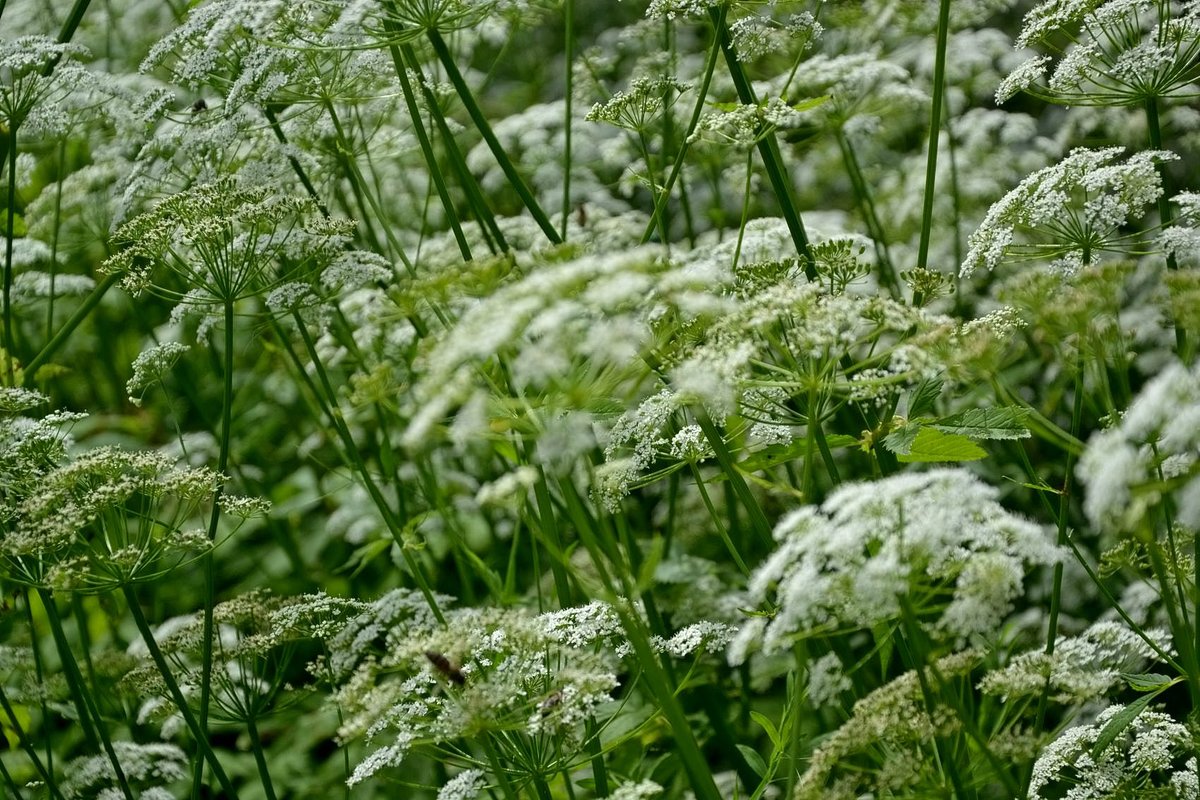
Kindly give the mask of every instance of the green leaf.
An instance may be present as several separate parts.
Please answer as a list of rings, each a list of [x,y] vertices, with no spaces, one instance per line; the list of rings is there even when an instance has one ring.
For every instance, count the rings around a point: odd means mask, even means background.
[[[755,750],[747,745],[737,744],[737,748],[741,753],[750,767],[760,778],[765,775],[767,769],[766,764],[760,754]]]
[[[643,559],[639,569],[636,584],[639,593],[648,591],[653,583],[656,569],[662,558],[664,547],[664,537],[655,537],[650,540],[649,546],[643,552]]]
[[[335,571],[338,572],[350,572],[349,578],[356,577],[376,558],[390,549],[394,542],[391,538],[379,538],[357,548],[353,552],[344,564]]]
[[[780,747],[780,738],[778,730],[772,721],[761,712],[751,711],[749,716],[765,730],[767,734],[776,748]]]
[[[1111,718],[1107,722],[1098,735],[1091,751],[1092,760],[1099,761],[1102,754],[1123,731],[1130,726],[1140,713],[1145,710],[1154,697],[1159,693],[1161,689],[1152,693],[1144,695],[1126,706]]]
[[[1012,439],[1027,438],[1032,435],[1026,426],[1028,410],[1014,406],[1004,406],[995,408],[971,409],[943,418],[929,426],[945,433],[958,434],[975,439]]]
[[[907,414],[910,418],[918,417],[933,412],[936,399],[940,396],[943,386],[943,380],[931,378],[923,381],[909,394]]]
[[[923,427],[917,422],[909,422],[897,427],[884,437],[882,444],[884,448],[899,456],[910,454],[914,440]]]
[[[1121,673],[1121,677],[1132,690],[1140,692],[1160,692],[1179,682],[1181,678],[1174,678],[1156,673],[1140,674]]]
[[[899,462],[905,463],[926,462],[958,462],[978,460],[986,457],[987,453],[970,439],[962,435],[941,432],[932,428],[923,427],[913,440],[908,453],[896,455]]]

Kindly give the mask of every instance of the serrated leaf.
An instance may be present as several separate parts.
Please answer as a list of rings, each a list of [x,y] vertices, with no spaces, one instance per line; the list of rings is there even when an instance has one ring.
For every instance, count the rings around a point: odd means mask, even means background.
[[[1138,674],[1121,673],[1121,677],[1132,690],[1140,692],[1160,692],[1180,681],[1181,679],[1155,673]]]
[[[986,457],[987,453],[968,437],[962,435],[946,433],[927,427],[922,427],[912,442],[908,453],[896,455],[899,462],[906,463],[925,462],[929,463],[960,462],[978,460]]]
[[[752,770],[761,778],[766,774],[767,768],[766,764],[761,755],[755,750],[747,745],[737,744],[737,748],[741,753]]]
[[[896,428],[884,437],[882,441],[884,448],[899,456],[909,454],[913,444],[922,427],[918,422],[908,422]]]
[[[963,435],[973,439],[985,439],[1002,440],[1027,438],[1032,435],[1026,426],[1028,410],[1014,406],[1005,406],[985,409],[969,409],[939,420],[929,426],[946,433]]]
[[[1092,760],[1099,761],[1103,753],[1124,730],[1129,727],[1141,712],[1145,710],[1151,701],[1161,690],[1144,695],[1126,706],[1109,719],[1098,735],[1091,751]]]
[[[931,378],[923,380],[909,395],[907,413],[910,418],[917,417],[933,412],[936,399],[941,393],[943,386],[943,380]]]
[[[776,748],[780,747],[780,739],[778,730],[772,721],[760,712],[754,711],[750,711],[750,717],[765,730],[767,734]]]

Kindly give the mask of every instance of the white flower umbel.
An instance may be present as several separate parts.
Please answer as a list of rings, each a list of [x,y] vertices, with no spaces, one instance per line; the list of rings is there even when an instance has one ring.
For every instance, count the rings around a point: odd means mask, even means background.
[[[1099,149],[1077,148],[1056,165],[1034,172],[990,208],[982,223],[969,239],[970,248],[959,270],[964,278],[981,266],[991,270],[1007,259],[1072,261],[1078,265],[1090,263],[1105,252],[1128,254],[1136,240],[1121,229],[1134,221],[1163,194],[1157,163],[1178,158],[1166,151],[1142,151],[1121,162],[1117,160],[1124,150],[1121,146]]]
[[[1048,101],[1070,105],[1138,105],[1149,99],[1196,96],[1200,67],[1200,8],[1194,3],[1173,3],[1157,0],[1044,0],[1028,12],[1016,44],[1018,48],[1041,46],[1051,50],[1053,55],[1036,55],[1014,70],[997,91],[997,102],[1003,102],[1021,90]]]
[[[154,790],[165,791],[164,787],[172,785],[190,776],[187,755],[176,745],[164,742],[143,744],[127,741],[113,741],[112,746],[122,771],[126,789],[136,788],[141,798],[151,797]],[[67,764],[63,772],[68,778],[57,786],[64,800],[104,797],[123,797],[116,773],[109,758],[104,755],[78,757]]]
[[[1177,362],[1169,365],[1144,386],[1117,425],[1093,435],[1077,467],[1077,475],[1086,488],[1084,510],[1092,524],[1109,531],[1135,531],[1169,492],[1175,499],[1175,521],[1193,530],[1200,527],[1200,469],[1196,466],[1200,451],[1200,366],[1188,368]]]
[[[1122,673],[1142,673],[1148,661],[1158,656],[1142,637],[1119,622],[1105,621],[1096,623],[1078,637],[1058,637],[1053,653],[1049,655],[1042,649],[1018,655],[1003,667],[987,673],[978,686],[985,694],[1002,695],[1006,701],[1021,697],[1037,697],[1049,689],[1052,699],[1064,703],[1081,702],[1103,696],[1120,683]],[[1170,633],[1160,629],[1149,629],[1142,633],[1165,652],[1170,652]]]
[[[1173,797],[1177,800],[1197,800],[1197,760],[1187,756],[1195,750],[1189,730],[1165,713],[1144,709],[1110,741],[1097,752],[1097,746],[1108,723],[1126,708],[1121,705],[1113,705],[1102,711],[1093,724],[1069,728],[1044,749],[1034,765],[1028,797],[1032,800],[1066,797],[1072,800],[1115,800],[1119,798],[1140,797],[1154,789],[1175,791],[1156,795]]]
[[[751,604],[774,606],[773,618],[756,617],[744,626],[730,647],[730,661],[739,664],[756,644],[767,654],[786,648],[794,638],[820,631],[866,628],[900,617],[905,600],[936,636],[958,642],[994,631],[1021,591],[1023,578],[1032,566],[1052,564],[1062,556],[1045,529],[1006,511],[996,500],[998,492],[965,471],[944,469],[921,473],[896,475],[882,480],[846,485],[833,492],[821,508],[805,507],[788,514],[773,531],[779,548],[752,574],[748,589]],[[930,602],[931,594],[950,598]]]

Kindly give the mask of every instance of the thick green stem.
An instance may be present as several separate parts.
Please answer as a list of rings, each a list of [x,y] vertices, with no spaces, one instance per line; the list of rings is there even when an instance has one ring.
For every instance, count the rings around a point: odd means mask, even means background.
[[[202,758],[206,761],[221,787],[230,800],[236,800],[237,794],[215,753],[212,749],[207,737],[188,704],[155,638],[132,586],[124,585],[123,592],[135,623],[152,659],[156,666],[173,701],[180,712],[200,751]]]
[[[950,0],[940,0],[937,25],[935,62],[932,88],[928,146],[923,200],[921,230],[916,267],[920,269],[927,268],[932,225],[936,178],[938,149],[942,119],[944,96],[947,46],[949,35]]]
[[[430,27],[427,34],[435,52],[469,115],[505,174],[509,182],[546,236],[554,244],[561,244],[561,238],[519,174],[493,132],[489,123],[475,101],[470,89],[457,67],[446,43],[438,31]]]

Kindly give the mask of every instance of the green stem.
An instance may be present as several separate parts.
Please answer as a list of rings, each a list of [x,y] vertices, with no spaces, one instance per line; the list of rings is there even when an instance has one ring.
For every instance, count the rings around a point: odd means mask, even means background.
[[[1163,145],[1157,97],[1146,98],[1145,108],[1150,145],[1155,150],[1163,150]],[[1161,228],[1168,228],[1174,221],[1170,205],[1167,169],[1164,163],[1159,163],[1158,168],[1162,183],[1162,191],[1157,200]],[[1188,346],[1186,330],[1176,322],[1175,331],[1177,353],[1187,364]],[[1178,264],[1174,253],[1167,255],[1167,266],[1170,271],[1178,271]]]
[[[717,460],[746,511],[748,517],[760,544],[769,549],[773,544],[771,527],[761,507],[737,467],[719,429],[703,409],[697,409],[696,420],[712,447]]]
[[[61,231],[63,186],[64,182],[61,178],[56,183],[55,192],[54,215],[49,262],[50,278],[49,293],[47,301],[47,309],[45,335],[46,339],[52,337],[55,306],[59,240]],[[57,160],[60,177],[65,169],[65,139],[60,139],[57,154]]]
[[[13,339],[11,296],[11,290],[13,279],[13,260],[16,190],[17,123],[13,122],[8,130],[7,199],[5,257],[3,272],[2,305],[3,331],[3,344],[5,351],[4,377],[8,386],[15,386],[14,369],[14,360],[16,356],[16,348]]]
[[[266,760],[264,751],[255,720],[253,716],[249,716],[246,721],[249,738],[260,778],[267,800],[276,800],[276,796]]]
[[[342,442],[342,454],[358,474],[390,533],[398,546],[408,569],[434,616],[440,624],[445,624],[445,620],[422,567],[412,554],[410,548],[404,540],[404,525],[397,519],[393,510],[364,463],[337,402],[337,396],[316,350],[315,345],[299,313],[292,314],[319,382],[319,388],[308,375],[297,354],[293,351],[276,322],[271,321],[299,375],[306,383],[327,416]]]
[[[451,226],[453,234],[464,260],[472,260],[472,255],[452,200],[423,122],[413,89],[404,62],[403,55],[398,44],[391,42],[388,47],[396,74],[401,87],[416,136],[432,180]],[[384,29],[396,34],[396,24],[392,18],[394,14],[394,2],[385,2]]]
[[[938,152],[944,96],[947,46],[949,35],[950,0],[939,0],[939,9],[936,38],[936,49],[931,104],[925,182],[923,200],[921,230],[916,267],[920,269],[927,268],[932,225]]]
[[[204,590],[203,629],[201,647],[201,680],[198,725],[206,738],[212,682],[215,596],[215,563],[211,547],[203,556]],[[232,297],[224,300],[224,332],[222,413],[217,472],[223,482],[228,472],[231,443],[232,409],[234,398],[233,378],[234,330],[234,306]],[[215,542],[220,516],[220,499],[223,492],[223,483],[215,489],[207,532],[208,542]],[[197,761],[193,779],[193,796],[198,797],[203,781],[203,761]]]
[[[66,636],[53,594],[43,588],[37,592],[46,613],[52,634],[59,652],[60,659],[72,699],[90,744],[97,750],[102,747],[113,769],[116,780],[127,800],[135,800],[114,749],[106,727],[101,718],[93,697],[83,679]],[[95,747],[98,738],[101,747]]]
[[[722,522],[709,496],[696,462],[689,462],[695,481],[703,502],[729,553],[735,564],[744,576],[748,577],[750,572],[734,544],[725,526]]]
[[[1054,565],[1052,591],[1046,641],[1044,651],[1048,659],[1053,656],[1058,635],[1058,622],[1061,608],[1064,565],[1061,561]],[[1072,473],[1074,466],[1074,453],[1068,452],[1059,504],[1056,515],[1057,521],[1056,543],[1060,548],[1065,547],[1067,539],[1068,516],[1072,483]],[[1084,361],[1081,349],[1077,357],[1071,428],[1071,435],[1078,437],[1082,424],[1083,400],[1083,377]],[[1050,691],[1050,677],[1047,673],[1047,679],[1038,703],[1034,731],[1043,731],[1043,724]]]
[[[230,800],[236,800],[237,794],[215,753],[212,749],[207,737],[190,708],[156,640],[143,612],[132,586],[126,584],[123,588],[123,593],[140,634],[156,666],[173,701],[180,712],[200,751],[202,758],[206,761],[221,787]],[[192,795],[198,797],[203,795]]]
[[[26,366],[24,372],[24,383],[27,387],[33,383],[38,369],[49,361],[70,336],[98,305],[109,289],[119,281],[121,276],[117,274],[109,274],[98,284],[54,336]]]
[[[324,217],[330,217],[330,212],[319,196],[305,169],[294,155],[289,154],[286,158],[306,192],[316,205]],[[280,143],[286,145],[288,141],[273,109],[266,105],[262,110],[272,131]]]
[[[562,218],[560,224],[562,240],[566,241],[570,208],[570,199],[572,164],[573,94],[574,30],[574,0],[563,0],[564,26],[564,61],[565,65],[564,76],[565,87],[564,102],[564,145],[563,186],[561,206]]]
[[[49,771],[38,756],[36,750],[28,738],[5,692],[2,684],[0,684],[0,706],[4,711],[8,719],[9,724],[17,736],[19,744],[29,757],[36,771],[52,793],[58,800],[62,800],[62,795]]]
[[[863,217],[874,246],[881,281],[894,300],[900,300],[901,294],[899,282],[886,240],[886,233],[879,218],[870,189],[864,176],[856,153],[842,128],[838,127],[834,132]]]
[[[476,103],[470,89],[457,68],[445,41],[436,29],[429,28],[426,32],[436,54],[473,122],[487,144],[510,183],[551,243],[560,244],[562,240],[539,205],[494,134],[488,121]]]
[[[746,162],[746,177],[743,195],[742,211],[731,269],[736,273],[744,240],[744,235],[749,215],[753,170],[752,151],[748,151]]]
[[[808,238],[794,198],[791,184],[774,131],[772,130],[762,137],[757,144],[765,169],[798,253],[804,262],[804,271],[810,281],[816,281],[817,276]],[[732,46],[723,11],[709,7],[708,12],[740,101],[744,105],[757,105],[758,101],[751,84]]]
[[[648,242],[660,219],[665,212],[666,206],[675,183],[681,174],[689,146],[688,141],[699,122],[721,48],[719,36],[715,36],[713,44],[707,59],[703,79],[686,133],[683,137],[671,171],[660,193],[656,199],[653,212],[641,239],[642,245]],[[718,10],[718,15],[723,22],[727,9],[723,3]]]

